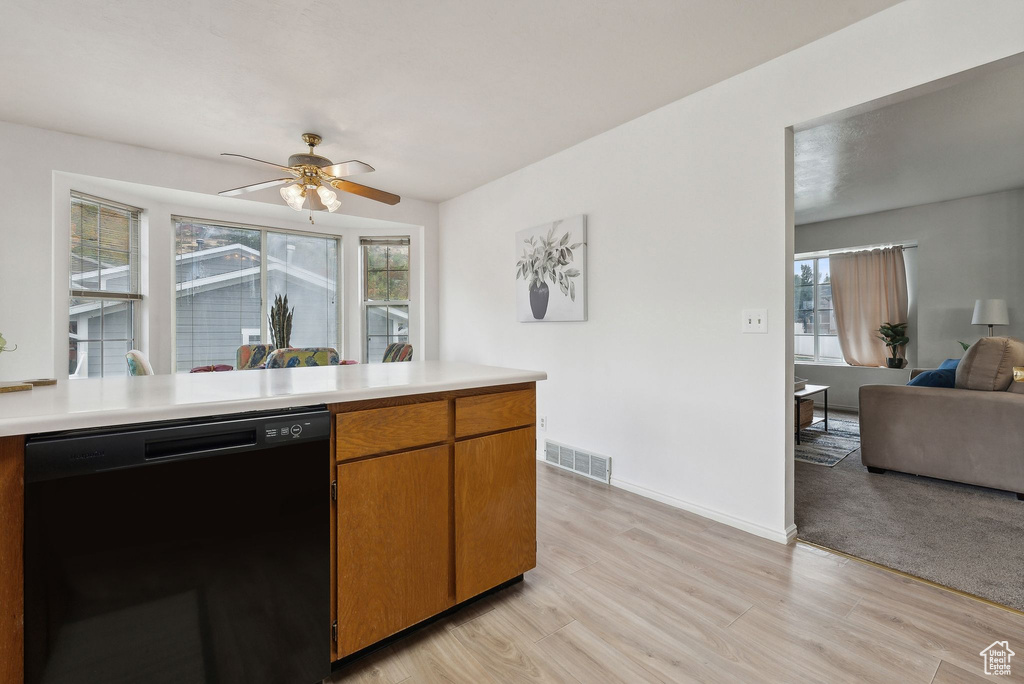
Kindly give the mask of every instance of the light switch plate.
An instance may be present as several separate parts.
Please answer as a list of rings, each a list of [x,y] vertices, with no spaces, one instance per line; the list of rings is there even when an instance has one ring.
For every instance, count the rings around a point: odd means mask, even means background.
[[[742,318],[741,333],[767,333],[767,309],[748,309],[742,311]]]

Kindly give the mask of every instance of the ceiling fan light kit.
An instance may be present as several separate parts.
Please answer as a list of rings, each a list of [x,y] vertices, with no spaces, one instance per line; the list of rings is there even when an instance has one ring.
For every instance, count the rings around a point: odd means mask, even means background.
[[[280,192],[282,198],[293,210],[302,211],[308,196],[312,222],[312,210],[322,208],[332,213],[342,206],[337,194],[327,186],[391,205],[397,204],[401,198],[397,195],[349,181],[346,177],[356,174],[374,172],[374,167],[357,160],[351,160],[335,164],[329,159],[315,153],[315,147],[322,142],[321,136],[306,132],[302,137],[309,148],[308,153],[290,155],[287,166],[238,154],[222,153],[222,156],[238,157],[269,165],[290,173],[290,177],[275,179],[220,192],[221,196],[232,196],[282,185]]]

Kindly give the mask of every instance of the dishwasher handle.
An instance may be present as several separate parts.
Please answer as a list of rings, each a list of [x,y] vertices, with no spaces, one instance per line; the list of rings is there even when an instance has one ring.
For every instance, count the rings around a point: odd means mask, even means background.
[[[298,412],[237,416],[185,422],[145,424],[101,431],[32,437],[26,443],[26,482],[33,482],[157,464],[275,447],[283,444],[328,439],[330,434],[330,413],[325,409]]]
[[[236,450],[241,448],[254,447],[258,445],[256,429],[244,429],[204,436],[180,437],[168,439],[156,439],[145,442],[145,460],[154,460],[172,458],[185,458],[223,451],[227,449]]]

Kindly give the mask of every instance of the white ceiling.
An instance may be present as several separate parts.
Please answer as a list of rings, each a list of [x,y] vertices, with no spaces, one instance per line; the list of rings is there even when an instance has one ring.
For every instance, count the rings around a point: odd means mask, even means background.
[[[0,14],[0,119],[201,157],[234,152],[283,163],[288,155],[303,150],[299,135],[306,130],[325,136],[321,153],[337,161],[358,157],[379,170],[362,180],[396,193],[431,200],[450,198],[656,108],[771,59],[895,4],[897,0],[614,0],[361,0],[288,3],[275,0],[25,0],[5,3]]]
[[[1024,187],[1024,64],[973,75],[933,92],[799,132],[795,136],[795,209],[797,225]]]

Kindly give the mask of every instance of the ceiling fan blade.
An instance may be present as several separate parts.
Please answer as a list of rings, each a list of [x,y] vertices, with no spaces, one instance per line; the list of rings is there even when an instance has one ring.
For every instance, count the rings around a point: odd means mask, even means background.
[[[222,196],[232,196],[273,187],[295,181],[295,177],[277,179],[249,185],[219,192],[218,194]]]
[[[362,173],[369,173],[375,170],[372,166],[357,160],[351,160],[320,168],[321,170],[328,178],[338,178],[345,177]]]
[[[329,181],[331,185],[339,190],[391,205],[399,203],[401,199],[400,196],[377,189],[355,183],[347,180],[336,179]]]
[[[230,156],[237,157],[273,166],[279,169],[290,172],[297,176],[299,174],[289,167],[243,155],[231,153],[222,153],[221,156]]]

